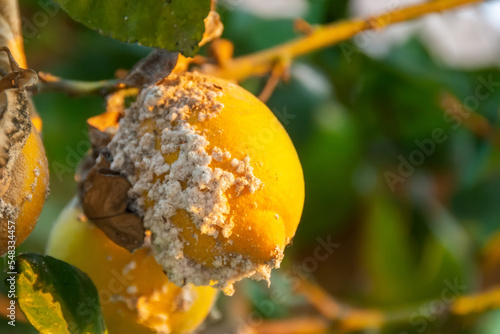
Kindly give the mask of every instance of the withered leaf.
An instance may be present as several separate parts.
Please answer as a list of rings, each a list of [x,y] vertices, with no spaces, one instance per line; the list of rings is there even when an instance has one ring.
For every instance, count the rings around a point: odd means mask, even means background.
[[[152,85],[168,76],[174,68],[177,62],[179,53],[175,52],[170,52],[163,49],[155,49],[147,56],[134,65],[127,76],[124,80],[124,83],[130,86],[141,87],[148,85]]]
[[[93,223],[106,234],[107,237],[120,246],[126,248],[129,252],[133,252],[136,249],[141,247],[144,241],[145,236],[143,227],[142,226],[142,219],[136,215],[131,213],[125,213],[112,217],[97,219],[92,219]]]
[[[125,212],[127,205],[127,192],[131,186],[129,182],[122,176],[114,174],[113,171],[101,168],[95,175],[91,185],[85,195],[83,204],[90,219],[105,217],[115,216]]]
[[[222,35],[224,28],[223,24],[218,13],[214,10],[212,10],[204,21],[205,23],[205,31],[202,39],[199,44],[199,46],[202,46],[209,42],[218,38]]]
[[[83,180],[80,184],[80,198],[85,215],[115,243],[131,252],[140,247],[144,243],[145,232],[141,218],[128,210],[128,197],[127,193],[131,185],[124,175],[110,169],[110,157],[109,152],[103,151],[99,155],[94,165],[88,172]]]
[[[4,47],[0,47],[0,51],[6,52],[10,66],[10,73],[4,74],[0,81],[0,90],[4,91],[3,90],[11,88],[17,88],[21,89],[26,88],[35,84],[38,82],[38,77],[35,71],[30,69],[26,69],[20,68],[11,53],[8,47],[2,46]]]

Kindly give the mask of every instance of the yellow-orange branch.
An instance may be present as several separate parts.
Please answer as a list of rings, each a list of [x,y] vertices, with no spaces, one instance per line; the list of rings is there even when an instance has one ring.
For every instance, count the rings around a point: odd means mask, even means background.
[[[299,293],[305,296],[308,301],[323,317],[332,323],[322,325],[326,328],[335,329],[344,332],[349,332],[367,329],[374,329],[381,328],[389,324],[408,322],[412,314],[418,314],[422,317],[428,316],[418,311],[422,309],[429,309],[431,301],[420,304],[413,308],[411,307],[395,311],[374,309],[366,309],[356,308],[339,302],[327,293],[323,288],[316,284],[305,279],[301,279],[298,289]],[[457,296],[447,304],[441,301],[448,311],[448,315],[463,316],[484,313],[488,311],[495,310],[500,308],[500,286],[492,289],[469,295]],[[264,323],[255,333],[267,333],[267,323]],[[271,321],[270,326],[274,327],[276,324]]]
[[[277,61],[281,59],[292,59],[326,47],[334,45],[350,38],[363,31],[374,29],[381,29],[388,25],[413,19],[430,13],[442,11],[465,5],[483,2],[485,0],[436,0],[430,2],[389,11],[381,15],[370,17],[366,19],[356,19],[337,22],[327,25],[315,28],[311,34],[291,41],[266,50],[232,59],[225,62],[223,66],[207,66],[202,68],[202,72],[216,76],[239,81],[253,75],[262,75],[271,71]]]
[[[205,64],[199,71],[215,76],[240,81],[251,76],[258,76],[271,72],[275,65],[281,61],[289,62],[295,58],[344,41],[366,30],[381,29],[388,25],[410,20],[430,13],[439,12],[466,5],[483,2],[486,0],[437,0],[417,5],[389,11],[383,14],[363,19],[355,19],[336,22],[327,25],[316,27],[307,35],[269,49],[236,58],[226,60],[219,65]],[[87,82],[57,78],[57,80],[46,80],[42,79],[38,86],[38,92],[51,91],[59,91],[74,95],[98,94],[106,95],[125,86],[117,86],[117,80],[105,80],[93,82]]]

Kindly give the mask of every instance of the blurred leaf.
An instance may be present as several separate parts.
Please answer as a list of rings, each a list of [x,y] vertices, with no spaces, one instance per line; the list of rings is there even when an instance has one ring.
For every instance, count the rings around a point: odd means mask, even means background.
[[[128,1],[112,0],[105,1],[95,0],[56,0],[67,13],[75,20],[103,34],[119,40],[131,43],[138,42],[147,46],[162,48],[172,51],[178,51],[187,56],[194,56],[198,49],[198,44],[201,40],[205,29],[204,21],[210,10],[210,0],[159,1],[155,0]]]
[[[273,287],[269,288],[259,282],[248,280],[244,282],[243,287],[255,311],[265,319],[276,318],[284,318],[290,316],[289,303],[290,295],[285,295],[284,292],[289,292],[289,290],[280,290],[279,287]]]
[[[498,200],[500,197],[500,174],[496,174],[461,190],[454,196],[452,204],[452,210],[458,219],[465,222],[473,233],[475,233],[480,241],[485,242],[498,228],[500,220],[500,210],[498,210]]]
[[[410,151],[415,149],[415,140],[421,140],[430,137],[433,130],[439,127],[445,130],[449,127],[443,120],[443,111],[439,103],[439,99],[442,87],[434,82],[420,78],[411,77],[393,68],[379,64],[373,64],[365,69],[359,93],[356,97],[355,109],[364,120],[363,124],[368,134],[375,135],[381,133],[385,136],[397,141],[398,145]]]
[[[411,244],[409,236],[409,224],[407,216],[404,212],[401,205],[392,200],[390,196],[383,193],[378,193],[371,199],[366,217],[364,237],[364,258],[374,286],[378,287],[372,292],[380,302],[390,303],[397,301],[408,301],[413,291],[407,287],[414,285],[415,259],[411,253]]]
[[[98,333],[107,333],[99,304],[99,296],[95,287],[87,275],[75,267],[54,258],[33,253],[26,253],[17,257],[17,271],[16,286],[19,305],[31,324],[41,333],[87,333],[91,334]]]
[[[486,314],[481,317],[478,322],[478,325],[474,333],[479,334],[495,334],[500,333],[500,310],[496,310],[498,311],[493,311]]]
[[[225,28],[223,37],[231,40],[234,44],[234,48],[236,56],[271,47],[290,40],[296,36],[293,29],[293,20],[289,19],[285,19],[267,20],[237,9],[227,15],[222,14],[223,21]]]
[[[357,196],[353,184],[353,175],[360,161],[361,152],[358,129],[351,116],[339,103],[330,102],[316,110],[317,129],[302,149],[301,159],[303,165],[306,188],[306,197],[304,211],[302,220],[303,224],[299,225],[299,231],[293,240],[297,243],[314,240],[319,235],[336,228],[343,222],[357,203]]]
[[[427,50],[417,38],[412,38],[407,42],[393,49],[385,61],[385,63],[416,79],[432,82],[452,91],[462,102],[469,102],[471,107],[476,107],[473,112],[478,112],[490,119],[497,121],[499,116],[498,109],[500,102],[500,89],[498,89],[498,84],[500,77],[500,73],[499,69],[495,68],[471,71],[459,70],[447,67],[434,61]]]
[[[320,1],[316,0],[311,1],[311,6],[310,13],[317,7],[319,3],[324,3],[325,8],[323,11],[326,15],[325,22],[331,22],[343,19],[350,16],[349,9],[349,0],[322,0]]]
[[[468,245],[455,229],[460,227],[449,226],[452,222],[442,213],[431,216],[426,215],[420,216],[413,208],[414,203],[408,204],[401,200],[396,199],[378,189],[373,195],[370,201],[365,223],[363,257],[371,283],[378,288],[373,290],[373,298],[378,302],[390,305],[411,303],[439,297],[446,286],[446,282],[456,280],[469,287],[475,279],[475,272],[470,269],[472,265]],[[426,231],[419,237],[417,231],[428,225]]]
[[[417,274],[415,278],[416,283],[414,295],[418,295],[420,299],[429,298],[434,298],[439,296],[445,286],[444,283],[446,280],[450,281],[456,278],[461,282],[469,283],[469,278],[474,276],[473,271],[463,266],[465,262],[463,259],[457,259],[456,254],[452,254],[441,241],[433,236],[428,236],[423,244],[423,248]]]

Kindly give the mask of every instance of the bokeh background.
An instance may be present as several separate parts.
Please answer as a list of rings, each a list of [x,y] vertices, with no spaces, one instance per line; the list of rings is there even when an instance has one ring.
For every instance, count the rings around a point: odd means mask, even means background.
[[[288,333],[284,328],[297,328],[297,319],[303,319],[311,333],[336,332],[332,330],[313,330],[318,323],[306,321],[322,317],[297,282],[301,279],[321,287],[324,294],[336,301],[358,308],[370,308],[393,314],[407,311],[407,318],[366,333],[465,333],[500,334],[500,310],[450,317],[447,311],[458,297],[496,288],[500,283],[500,1],[489,1],[482,5],[429,16],[380,31],[366,32],[351,40],[297,59],[292,66],[290,81],[280,84],[267,104],[280,118],[295,144],[303,166],[306,184],[306,199],[303,217],[292,246],[288,247],[282,269],[274,271],[271,288],[260,282],[246,281],[239,283],[235,297],[222,297],[202,333],[252,333],[269,321],[274,321],[278,329],[267,329],[269,333]],[[148,48],[118,42],[100,35],[73,21],[50,0],[20,0],[27,58],[31,68],[71,79],[92,80],[112,78],[117,69],[127,69],[149,52]],[[314,25],[382,12],[420,1],[344,0],[220,0],[220,11],[225,27],[224,37],[234,42],[236,55],[246,54],[285,42],[302,33],[294,30],[294,20],[299,17]],[[104,111],[103,99],[97,96],[71,97],[57,93],[44,93],[33,98],[44,123],[43,138],[49,161],[51,177],[51,193],[35,231],[18,250],[43,253],[49,231],[58,214],[75,194],[74,169],[90,146],[86,133],[86,119]],[[256,95],[262,90],[267,78],[250,78],[241,84]],[[0,333],[34,333],[30,326],[20,324],[14,329],[0,321]]]

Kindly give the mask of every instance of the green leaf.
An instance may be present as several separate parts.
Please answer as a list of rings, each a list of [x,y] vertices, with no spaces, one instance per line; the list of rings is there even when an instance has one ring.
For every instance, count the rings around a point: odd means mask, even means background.
[[[361,153],[360,136],[357,125],[348,110],[334,101],[330,101],[314,112],[316,118],[318,130],[311,135],[302,152],[301,159],[304,169],[304,175],[306,187],[306,196],[303,216],[302,220],[308,224],[299,225],[299,230],[294,239],[294,244],[309,243],[320,235],[324,235],[348,222],[348,217],[357,203],[358,197],[353,181],[353,177],[360,163]]]
[[[146,46],[162,48],[172,51],[177,51],[187,56],[194,56],[198,49],[198,44],[201,40],[205,30],[204,19],[209,15],[211,0],[188,0],[176,1],[142,0],[138,1],[128,0],[56,0],[60,5],[73,19],[102,34],[123,41],[131,43],[138,42]]]
[[[402,203],[397,202],[389,195],[380,190],[371,200],[367,209],[364,236],[364,257],[368,271],[373,282],[373,286],[377,287],[373,292],[375,298],[381,302],[389,304],[411,300],[413,291],[407,287],[415,285],[415,266],[416,262],[411,247],[407,208],[402,207]]]
[[[107,333],[100,308],[98,292],[89,277],[77,268],[64,262],[51,257],[32,253],[26,253],[17,257],[17,271],[16,286],[19,305],[31,324],[41,333]]]
[[[496,310],[486,313],[485,315],[481,316],[479,320],[476,328],[474,332],[480,334],[492,334],[499,333],[500,331],[500,310]]]

